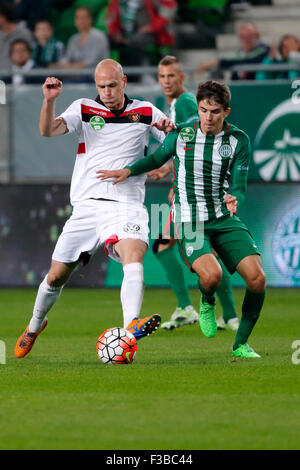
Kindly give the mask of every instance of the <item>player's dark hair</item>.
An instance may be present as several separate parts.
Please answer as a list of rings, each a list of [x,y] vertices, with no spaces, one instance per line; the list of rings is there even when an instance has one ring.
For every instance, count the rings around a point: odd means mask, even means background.
[[[16,39],[13,41],[12,42],[9,47],[9,56],[11,56],[13,52],[14,47],[15,45],[21,43],[19,44],[24,44],[26,46],[27,50],[29,53],[30,55],[32,52],[32,48],[29,42],[24,39],[23,39],[19,38],[21,39]]]
[[[177,57],[171,55],[167,55],[161,59],[158,65],[159,66],[166,66],[176,64],[180,64],[180,62]]]
[[[14,10],[12,5],[8,3],[0,3],[0,16],[3,16],[9,22],[14,22]]]
[[[230,90],[226,85],[212,80],[210,80],[199,84],[196,96],[198,103],[203,100],[208,100],[208,101],[212,100],[219,104],[221,104],[225,111],[229,107],[231,96]]]

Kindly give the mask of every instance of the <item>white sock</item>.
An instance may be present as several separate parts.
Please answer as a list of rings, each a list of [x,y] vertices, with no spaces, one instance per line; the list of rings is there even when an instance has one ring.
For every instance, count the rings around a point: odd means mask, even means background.
[[[135,318],[138,318],[139,316],[142,304],[144,287],[143,278],[143,267],[142,263],[136,262],[127,264],[123,267],[124,275],[122,283],[121,290],[120,294],[123,312],[124,328]]]
[[[47,275],[40,285],[38,291],[33,311],[33,315],[30,321],[29,326],[29,332],[35,333],[41,328],[43,321],[46,315],[51,308],[58,299],[62,291],[62,287],[52,287],[47,284]]]

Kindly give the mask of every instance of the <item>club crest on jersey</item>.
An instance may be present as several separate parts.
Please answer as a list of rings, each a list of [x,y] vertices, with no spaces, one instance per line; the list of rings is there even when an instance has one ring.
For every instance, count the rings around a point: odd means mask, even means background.
[[[128,117],[130,121],[136,123],[134,122],[139,122],[140,120],[140,113],[136,113],[138,112],[134,113],[130,113],[129,112]]]
[[[105,125],[105,120],[100,116],[94,116],[90,119],[89,123],[92,128],[96,131],[98,131],[102,129]]]
[[[189,257],[193,254],[194,250],[195,249],[191,246],[188,246],[186,249],[186,255]]]
[[[139,231],[140,230],[140,226],[137,224],[130,222],[129,222],[124,225],[123,230],[126,232],[134,233]]]
[[[224,144],[220,146],[219,151],[219,155],[224,158],[229,158],[232,154],[232,148],[230,144]]]
[[[193,128],[191,127],[186,127],[182,129],[181,130],[179,134],[180,139],[185,142],[189,142],[193,140],[195,136],[195,132]]]

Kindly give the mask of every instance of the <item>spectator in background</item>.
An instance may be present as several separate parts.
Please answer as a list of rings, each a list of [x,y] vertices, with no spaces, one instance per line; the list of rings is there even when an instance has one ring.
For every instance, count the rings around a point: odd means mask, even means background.
[[[5,82],[14,85],[21,85],[25,83],[36,83],[36,77],[25,77],[21,72],[28,71],[34,68],[34,62],[31,56],[32,49],[30,43],[25,40],[21,39],[17,39],[10,44],[11,75],[11,78]]]
[[[293,63],[293,53],[297,53],[300,54],[300,43],[299,39],[295,36],[290,34],[286,34],[280,39],[279,44],[273,44],[269,52],[268,56],[266,56],[262,62],[262,64],[270,65],[271,64],[284,64]],[[300,76],[300,71],[294,70],[288,70],[284,71],[260,71],[256,73],[256,80],[279,79],[292,79],[296,78]]]
[[[32,57],[37,67],[48,67],[48,65],[52,63],[59,62],[62,57],[64,49],[64,45],[61,41],[57,41],[53,36],[53,29],[50,21],[46,20],[38,20],[34,29],[34,35],[36,40],[36,44],[34,48],[33,47]]]
[[[222,70],[231,68],[233,66],[245,64],[258,64],[262,62],[264,58],[268,55],[270,48],[269,46],[261,42],[259,33],[256,27],[251,24],[245,24],[240,26],[238,33],[239,40],[241,44],[241,48],[237,53],[236,57],[230,58],[223,58],[204,63],[198,66],[197,71],[199,73],[209,70],[218,68]],[[255,72],[234,72],[232,75],[232,80],[241,79],[251,80],[255,78]]]
[[[33,38],[31,32],[21,24],[17,24],[14,19],[13,12],[13,6],[8,3],[0,3],[0,70],[5,70],[9,69],[11,65],[10,56],[10,45],[17,39],[23,39],[33,46]]]
[[[119,48],[121,55],[121,61],[129,65],[142,65],[147,57],[145,53],[145,47],[150,45],[155,46],[173,46],[175,42],[175,38],[173,30],[173,21],[177,8],[177,2],[173,0],[110,0],[108,7],[108,31],[112,47]],[[157,63],[157,57],[154,62]]]
[[[25,21],[28,28],[33,31],[36,22],[42,18],[47,18],[50,14],[50,8],[51,10],[53,0],[14,0],[14,13],[16,21]]]
[[[109,44],[106,35],[102,32],[92,27],[93,19],[89,8],[85,7],[78,7],[75,12],[75,25],[79,32],[79,33],[72,36],[69,40],[65,54],[62,59],[62,60],[57,63],[51,64],[55,67],[68,69],[77,68],[94,67],[102,60],[109,57]]]

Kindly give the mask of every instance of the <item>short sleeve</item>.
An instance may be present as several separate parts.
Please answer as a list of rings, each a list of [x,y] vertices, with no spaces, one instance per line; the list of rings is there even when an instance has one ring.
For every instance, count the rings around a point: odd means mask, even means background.
[[[82,130],[82,120],[80,106],[80,100],[77,100],[72,103],[59,117],[64,119],[66,123],[68,131],[68,133],[71,133],[76,132],[79,136]]]

